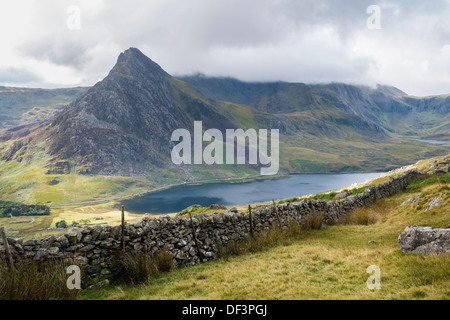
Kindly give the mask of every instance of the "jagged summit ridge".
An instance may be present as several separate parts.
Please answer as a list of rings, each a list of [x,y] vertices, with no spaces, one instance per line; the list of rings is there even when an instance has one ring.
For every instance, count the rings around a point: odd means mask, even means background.
[[[160,80],[164,78],[170,77],[170,75],[163,70],[158,64],[142,53],[139,49],[131,47],[120,54],[115,65],[110,72],[108,76],[122,76],[144,78],[160,78]]]

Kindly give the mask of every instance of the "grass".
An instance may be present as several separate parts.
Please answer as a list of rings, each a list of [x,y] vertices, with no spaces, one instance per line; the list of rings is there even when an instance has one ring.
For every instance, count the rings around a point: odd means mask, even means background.
[[[428,211],[419,208],[414,204],[400,204],[415,194],[404,192],[389,198],[380,200],[365,210],[359,209],[350,213],[349,217],[355,216],[348,221],[325,227],[320,230],[302,230],[271,239],[266,246],[261,246],[256,250],[245,250],[237,255],[230,255],[224,258],[194,266],[176,268],[172,272],[151,277],[147,282],[138,286],[122,286],[96,291],[84,291],[80,293],[79,299],[274,299],[450,299],[450,254],[427,256],[401,253],[397,240],[398,236],[406,226],[412,224],[436,227],[450,227],[449,200],[448,194],[439,183],[429,183],[420,190],[423,198],[441,197],[445,199],[438,206]],[[366,282],[370,275],[366,272],[367,266],[376,265],[381,268],[381,290],[372,290],[367,289]],[[372,220],[356,218],[363,213]]]
[[[314,200],[328,200],[330,201],[335,199],[335,196],[339,193],[336,191],[331,191],[327,192],[323,192],[312,195],[313,196],[295,197],[278,201],[279,204],[299,201],[303,198],[306,198]],[[355,195],[361,193],[367,188],[372,185],[378,184],[379,182],[374,183],[373,181],[368,185],[366,185],[361,187],[348,189],[347,188],[341,189],[346,191],[351,195]],[[379,179],[374,179],[377,180],[381,180]]]
[[[48,234],[54,232],[46,230],[50,224],[53,219],[51,215],[49,216],[38,216],[28,217],[28,216],[9,218],[0,218],[0,227],[4,227],[6,233],[8,237],[24,237],[24,239],[29,238],[33,236],[37,237]],[[56,232],[61,234],[61,231]]]
[[[115,255],[112,259],[112,270],[117,283],[122,284],[129,284],[134,285],[146,282],[151,276],[155,276],[159,273],[168,272],[174,268],[173,258],[171,253],[163,250],[164,251],[159,251],[154,255],[149,255],[146,253],[141,251],[125,252],[121,252]]]
[[[361,207],[353,210],[340,218],[336,225],[361,225],[366,226],[375,224],[379,222],[384,218],[388,216],[394,208],[392,205],[384,201],[380,201],[366,208]]]
[[[328,193],[319,193],[310,197],[310,199],[317,200],[334,200],[335,196],[336,196],[337,192],[330,192]]]
[[[287,203],[296,202],[300,201],[300,198],[298,197],[291,197],[293,198],[279,200],[278,203],[279,204]]]
[[[448,187],[450,183],[450,173],[445,173],[447,174],[439,174],[424,178],[420,178],[415,181],[409,185],[407,187],[407,191],[412,192],[417,192],[422,190],[426,187],[432,184],[437,184],[448,191],[450,191]]]
[[[14,268],[10,268],[6,263],[4,259],[0,259],[0,300],[75,300],[80,290],[75,289],[71,290],[67,288],[67,274],[64,265],[61,261],[51,261],[44,263],[33,261],[20,262],[15,264]]]
[[[322,228],[322,226],[324,219],[324,213],[322,212],[312,212],[314,213],[309,214],[302,222],[301,226],[303,230],[318,230]]]
[[[185,217],[189,216],[189,213],[194,214],[204,214],[221,213],[227,211],[226,209],[213,209],[212,206],[207,207],[203,207],[200,205],[192,205],[183,210],[176,214],[179,216]]]
[[[116,287],[95,291],[82,291],[77,298],[84,299],[450,299],[450,286],[449,255],[425,256],[405,254],[399,251],[397,238],[406,226],[412,224],[436,227],[450,227],[449,192],[449,173],[416,180],[405,192],[379,201],[367,208],[359,208],[346,215],[337,225],[321,228],[320,214],[301,229],[291,225],[288,231],[274,230],[251,242],[232,245],[224,250],[221,259],[190,267],[180,267],[168,273],[151,274],[139,285],[122,284]],[[8,224],[19,230],[37,230],[37,226],[45,226],[55,222],[62,214],[70,222],[75,218],[86,217],[90,214],[105,216],[109,209],[100,204],[89,208],[69,208],[59,212],[53,212],[50,217],[21,217],[0,219],[0,224],[7,220],[15,223]],[[382,272],[382,290],[369,291],[364,284],[369,275],[365,269],[370,265],[378,265]],[[437,197],[444,199],[435,209],[425,210],[427,203]],[[405,200],[420,195],[419,202],[402,204]],[[54,234],[50,231],[41,231],[39,235]]]

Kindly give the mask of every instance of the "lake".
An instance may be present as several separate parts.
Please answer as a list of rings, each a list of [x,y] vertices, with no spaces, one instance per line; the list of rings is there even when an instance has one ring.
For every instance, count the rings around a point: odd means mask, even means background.
[[[377,177],[383,173],[347,173],[345,174],[296,174],[284,179],[270,179],[239,183],[223,182],[219,182],[194,185],[184,185],[172,187],[168,189],[160,191],[148,193],[139,197],[122,201],[127,211],[138,213],[151,213],[156,214],[178,212],[191,205],[198,204],[204,207],[209,206],[212,204],[235,205],[267,201],[302,196],[349,186],[355,183],[361,183]]]
[[[450,141],[434,140],[418,139],[410,139],[412,140],[428,143],[432,144],[441,145],[445,145],[450,144]]]

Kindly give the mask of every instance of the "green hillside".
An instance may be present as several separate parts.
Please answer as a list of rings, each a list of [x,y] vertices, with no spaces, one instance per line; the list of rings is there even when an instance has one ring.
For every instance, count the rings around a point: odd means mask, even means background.
[[[432,138],[450,140],[450,120],[448,116],[450,109],[450,95],[419,97],[410,96],[395,87],[381,86],[374,88],[337,83],[316,85],[308,85],[301,83],[276,82],[272,83],[249,83],[230,78],[214,78],[201,75],[179,77],[196,88],[203,94],[213,99],[249,105],[256,109],[264,112],[281,114],[307,111],[314,112],[325,112],[331,116],[330,109],[335,108],[345,112],[347,116],[352,115],[363,121],[379,126],[391,132],[402,136]]]

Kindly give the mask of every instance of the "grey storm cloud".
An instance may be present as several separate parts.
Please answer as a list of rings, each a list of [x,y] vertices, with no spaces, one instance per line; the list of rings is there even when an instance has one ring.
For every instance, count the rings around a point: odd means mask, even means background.
[[[28,83],[33,83],[37,82],[41,80],[39,76],[32,73],[26,70],[12,67],[0,67],[0,83],[14,85]]]
[[[232,76],[243,80],[260,81],[280,80],[312,83],[338,81],[373,85],[377,83],[391,84],[418,94],[445,92],[450,90],[450,71],[442,71],[448,66],[446,45],[450,45],[448,21],[450,2],[446,0],[425,1],[413,0],[328,0],[324,1],[308,0],[193,0],[189,1],[171,0],[132,0],[128,1],[110,0],[64,0],[60,1],[40,0],[31,3],[33,28],[13,46],[19,56],[70,68],[82,78],[80,85],[91,85],[106,75],[120,52],[131,46],[138,48],[172,74],[177,75],[199,72],[209,75]],[[366,11],[371,4],[381,7],[381,30],[369,30],[366,25],[369,15]],[[71,4],[80,7],[81,28],[76,30],[67,29],[68,9]],[[410,68],[415,64],[416,70]]]
[[[76,68],[82,68],[86,62],[91,58],[88,55],[88,47],[84,44],[80,42],[75,42],[65,38],[58,39],[56,42],[54,38],[48,36],[37,40],[33,40],[19,46],[18,48],[21,53],[39,60],[47,60],[57,65],[72,66]]]

